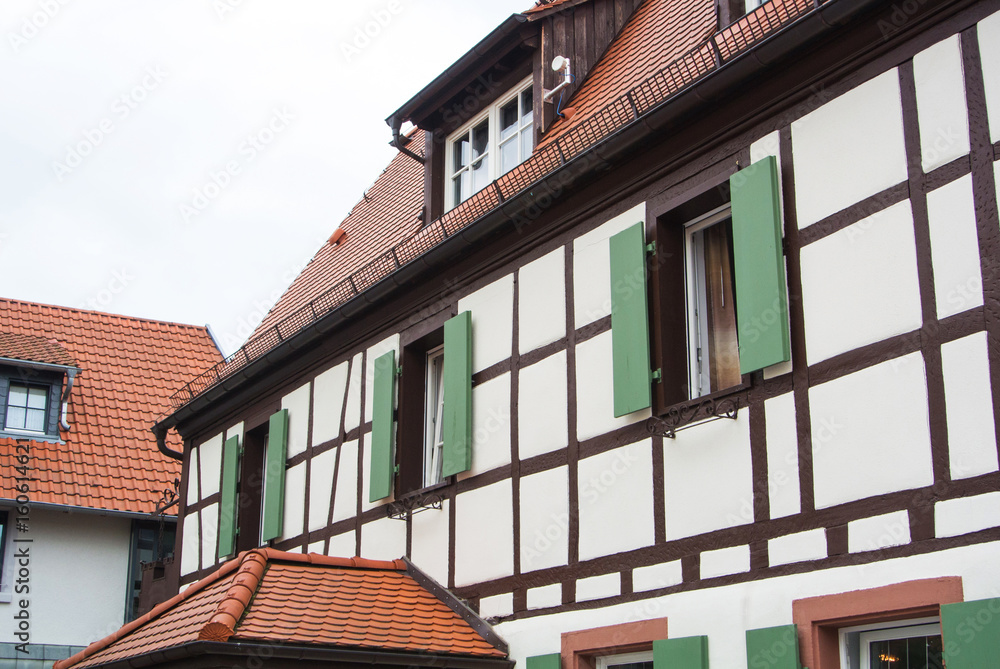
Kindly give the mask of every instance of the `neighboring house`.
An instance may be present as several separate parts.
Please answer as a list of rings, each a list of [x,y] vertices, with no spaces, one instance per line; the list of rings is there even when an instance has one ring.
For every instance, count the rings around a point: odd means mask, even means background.
[[[1000,366],[1000,227],[996,200],[1000,127],[1000,4],[992,1],[772,0],[759,6],[709,0],[553,0],[508,19],[388,119],[401,151],[237,354],[178,393],[158,432],[176,428],[185,439],[179,558],[182,596],[55,669],[220,663],[223,655],[270,667],[306,667],[313,661],[399,663],[399,652],[370,637],[325,635],[337,623],[390,630],[403,605],[374,622],[355,613],[312,615],[335,600],[307,578],[284,580],[283,602],[267,599],[275,627],[248,629],[243,607],[206,599],[221,578],[235,598],[262,592],[231,576],[250,548],[410,562],[487,619],[521,669],[778,668],[939,667],[943,651],[949,669],[995,666],[1000,653],[1000,473],[997,468]],[[472,659],[454,650],[434,651],[420,635],[409,648],[445,667]],[[191,601],[192,629],[219,622],[198,641],[166,623]]]
[[[166,509],[181,473],[177,461],[159,452],[151,428],[169,406],[168,398],[186,379],[218,362],[222,357],[206,328],[0,298],[0,484],[0,531],[3,559],[0,574],[0,667],[41,667],[70,654],[121,626],[136,614],[141,564],[173,553],[176,505]],[[175,433],[165,443],[176,449],[182,444]]]

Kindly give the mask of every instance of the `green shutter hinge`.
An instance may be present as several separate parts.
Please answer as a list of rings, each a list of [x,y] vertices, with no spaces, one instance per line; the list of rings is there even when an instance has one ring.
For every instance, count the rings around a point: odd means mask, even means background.
[[[393,468],[393,474],[398,474],[399,472],[399,464],[395,464]]]
[[[651,372],[651,381],[656,382],[660,382],[662,379],[662,373],[661,369],[656,369]]]
[[[645,251],[651,255],[655,255],[656,251],[656,244],[655,240],[645,245]]]
[[[403,372],[402,366],[397,366],[395,369],[395,375],[400,378]]]

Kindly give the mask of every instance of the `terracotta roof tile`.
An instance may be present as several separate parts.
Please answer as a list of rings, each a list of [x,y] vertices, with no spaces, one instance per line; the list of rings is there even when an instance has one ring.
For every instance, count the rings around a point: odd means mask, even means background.
[[[60,433],[64,443],[32,441],[31,461],[37,481],[31,497],[34,502],[143,513],[153,512],[162,493],[180,474],[180,463],[160,454],[150,429],[169,404],[169,396],[189,378],[222,359],[206,328],[0,298],[0,356],[78,366],[82,371],[76,376],[70,395],[67,419],[72,429]],[[15,499],[13,468],[0,468],[0,498]],[[15,439],[0,438],[0,454],[6,460],[15,454]],[[175,451],[181,447],[180,439],[172,433],[167,442]]]
[[[283,552],[267,548],[245,552],[207,577],[139,619],[74,656],[56,663],[54,669],[86,669],[200,641],[309,645],[341,649],[413,652],[505,659],[506,653],[488,642],[470,624],[410,576],[404,561],[380,561]]]

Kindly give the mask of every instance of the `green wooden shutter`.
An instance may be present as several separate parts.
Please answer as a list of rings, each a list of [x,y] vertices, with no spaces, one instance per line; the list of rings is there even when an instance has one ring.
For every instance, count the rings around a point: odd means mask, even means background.
[[[265,471],[263,496],[262,543],[279,537],[282,532],[285,476],[287,453],[287,443],[289,414],[287,409],[283,409],[270,416],[265,461]]]
[[[654,669],[709,669],[708,648],[708,636],[696,636],[653,641]]]
[[[651,384],[648,313],[643,223],[640,222],[610,237],[610,269],[612,308],[611,319],[612,333],[614,416],[619,417],[651,406]]]
[[[746,630],[747,665],[748,669],[800,669],[797,630],[795,624],[751,630]]]
[[[443,435],[442,476],[447,477],[470,469],[472,456],[472,388],[472,335],[471,312],[466,311],[450,319],[444,324]]]
[[[995,667],[1000,656],[1000,598],[987,599],[942,605],[940,609],[944,658],[947,669],[982,669],[986,667]]]
[[[526,669],[561,669],[561,657],[560,653],[526,657]]]
[[[785,272],[782,251],[781,221],[776,158],[769,156],[734,174],[730,179],[736,288],[736,300],[741,373],[748,373],[790,359],[789,329]]]
[[[369,501],[374,502],[392,495],[395,470],[394,437],[394,403],[396,370],[395,351],[390,351],[375,359],[372,404],[373,410],[369,483]]]
[[[238,508],[237,488],[239,465],[239,449],[240,437],[235,435],[226,440],[223,447],[222,466],[222,476],[220,502],[220,513],[217,558],[222,559],[235,552],[236,525]]]

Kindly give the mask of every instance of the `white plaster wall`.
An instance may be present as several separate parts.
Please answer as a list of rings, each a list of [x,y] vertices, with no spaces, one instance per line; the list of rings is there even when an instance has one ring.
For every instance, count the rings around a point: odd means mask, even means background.
[[[357,439],[343,443],[339,448],[339,468],[334,496],[333,523],[355,516],[357,512],[358,454],[358,444]]]
[[[326,527],[329,515],[336,461],[339,449],[335,448],[326,451],[314,457],[310,461],[309,511],[308,526],[308,531],[316,531]]]
[[[894,546],[904,545],[910,542],[910,534],[909,517],[906,510],[903,510],[848,522],[848,546],[851,553],[871,551]]]
[[[441,510],[432,509],[413,515],[411,521],[412,535],[410,559],[422,570],[441,584],[448,585],[449,518],[450,500],[443,500]]]
[[[617,596],[621,594],[621,576],[619,572],[578,579],[576,583],[576,601],[587,601]]]
[[[235,436],[240,439],[240,444],[242,447],[242,443],[244,431],[244,421],[239,421],[225,430],[224,437],[224,441]]]
[[[200,520],[202,538],[201,543],[201,564],[203,568],[214,565],[218,562],[217,556],[218,538],[219,504],[215,503],[208,506],[200,511],[201,521]]]
[[[200,473],[198,464],[199,450],[197,446],[192,446],[190,450],[188,458],[186,477],[187,486],[186,497],[186,505],[190,506],[196,503],[200,500],[199,491],[199,483]]]
[[[509,464],[511,460],[510,374],[506,373],[496,378],[476,386],[472,389],[472,419],[473,441],[472,464],[469,475],[474,475]]]
[[[804,228],[851,205],[907,179],[898,73],[896,69],[892,69],[838,97],[791,124],[794,163],[797,221],[800,228]]]
[[[960,36],[956,34],[915,55],[913,61],[923,171],[928,172],[969,153],[969,127],[960,41]]]
[[[528,588],[526,595],[527,609],[538,609],[559,606],[562,602],[562,585],[558,583],[535,588]]]
[[[197,512],[184,516],[182,522],[182,541],[180,547],[180,565],[181,577],[196,571],[200,568],[200,539],[199,516]]]
[[[353,530],[340,534],[330,538],[327,551],[327,555],[338,557],[354,557],[356,554],[356,538],[355,531]]]
[[[479,613],[481,617],[487,620],[492,617],[500,617],[509,615],[513,613],[513,597],[512,593],[506,593],[504,594],[481,598],[479,605]]]
[[[307,462],[302,462],[286,470],[285,477],[283,515],[281,539],[286,539],[300,535],[304,531],[305,513],[305,490]]]
[[[580,561],[636,549],[653,544],[654,537],[653,491],[651,440],[647,439],[580,460],[578,464],[579,554]]]
[[[200,493],[202,499],[219,492],[221,480],[221,457],[223,438],[223,434],[219,433],[204,442],[199,446],[200,470]]]
[[[960,479],[998,471],[998,456],[991,385],[986,333],[980,332],[942,345],[941,352],[945,392],[950,470],[952,479]]]
[[[766,444],[768,476],[769,509],[771,518],[779,518],[797,514],[801,510],[798,461],[798,442],[793,392],[782,395],[765,401]]]
[[[631,209],[618,215],[591,231],[575,239],[573,245],[574,320],[576,329],[608,315],[611,311],[610,265],[609,237],[635,224],[645,221],[645,203],[640,203]]]
[[[513,274],[505,276],[459,300],[457,312],[472,311],[472,349],[473,371],[478,372],[511,356],[513,341]]]
[[[311,391],[310,384],[306,383],[283,397],[281,401],[281,409],[288,409],[288,426],[287,457],[289,458],[305,452],[308,445],[309,404]]]
[[[513,571],[513,538],[512,497],[511,482],[507,480],[458,495],[456,502],[455,557],[455,586],[460,587],[510,575]]]
[[[312,444],[320,444],[338,437],[344,406],[344,398],[347,386],[349,362],[345,361],[317,376],[314,381],[313,414],[313,423]]]
[[[568,564],[569,511],[568,506],[568,469],[565,466],[520,478],[520,561],[522,573]]]
[[[633,569],[632,575],[633,579],[633,591],[640,592],[658,589],[680,584],[683,580],[681,560],[675,560],[670,562],[652,565]]]
[[[131,523],[128,519],[70,512],[52,511],[32,508],[30,512],[30,532],[17,538],[32,538],[32,543],[18,546],[29,546],[30,593],[13,593],[11,602],[0,602],[0,642],[20,643],[13,635],[17,631],[14,616],[19,609],[18,599],[30,599],[30,646],[45,644],[86,645],[115,631],[122,625],[128,580],[128,569]],[[14,578],[16,564],[11,550],[5,570]]]
[[[348,393],[345,407],[344,426],[347,432],[359,426],[361,421],[361,401],[363,362],[364,353],[358,353],[352,358],[350,369],[347,394]]]
[[[700,556],[700,575],[702,579],[724,576],[732,574],[750,572],[750,550],[748,545],[737,546],[702,552]]]
[[[824,528],[818,528],[768,540],[768,560],[771,567],[814,560],[822,559],[827,557],[827,545],[826,532]]]
[[[987,493],[968,497],[942,501],[935,504],[935,518],[936,536],[941,537],[958,536],[1000,526],[1000,492],[995,491]]]
[[[663,439],[666,537],[668,541],[719,529],[741,525],[753,522],[753,489],[748,410],[739,411],[737,420],[720,420],[697,425],[676,434],[676,439]]]
[[[991,15],[977,24],[978,39],[985,87],[985,93],[990,131],[991,141],[995,142],[1000,140],[1000,12]]]
[[[949,184],[927,193],[927,200],[936,302],[937,318],[943,318],[983,304],[983,290],[980,263],[980,256],[971,175],[966,175]]]
[[[909,201],[903,201],[803,248],[801,254],[802,285],[807,357],[811,364],[886,338],[918,329],[922,324],[912,216]]]
[[[321,540],[308,544],[306,552],[314,554],[323,554],[323,550],[325,542],[322,540]]]
[[[527,657],[560,651],[560,633],[630,622],[668,617],[671,638],[705,634],[709,636],[709,664],[713,667],[746,667],[745,630],[792,623],[792,600],[871,588],[913,580],[957,575],[962,577],[965,600],[971,600],[997,596],[996,564],[1000,561],[1000,543],[994,542],[863,565],[847,566],[736,584],[688,591],[610,606],[564,612],[499,623],[495,629],[510,644],[510,659],[522,667]],[[533,592],[529,589],[529,606]]]
[[[618,418],[614,417],[613,390],[613,371],[611,334],[610,330],[578,345],[575,350],[577,381],[576,395],[577,403],[577,437],[582,441],[633,423],[646,420],[652,414],[648,408]]]
[[[519,352],[524,353],[544,345],[557,341],[566,335],[566,305],[565,250],[563,246],[554,251],[522,267],[518,273],[518,303],[519,323],[518,342]]]
[[[568,401],[567,360],[565,351],[560,351],[540,361],[519,371],[518,426],[518,446],[520,459],[524,459],[566,447],[568,443]]]
[[[915,353],[882,363],[811,388],[809,392],[812,432],[815,506],[821,508],[891,492],[933,484],[925,370],[922,355]]]
[[[372,559],[391,560],[401,558],[406,552],[406,523],[402,520],[387,518],[381,518],[361,526],[361,557]]]
[[[400,361],[399,348],[399,334],[394,334],[367,349],[365,360],[364,422],[371,422],[373,413],[373,401],[374,381],[376,373],[375,362],[380,356],[391,351],[396,351],[395,359],[397,367]]]

